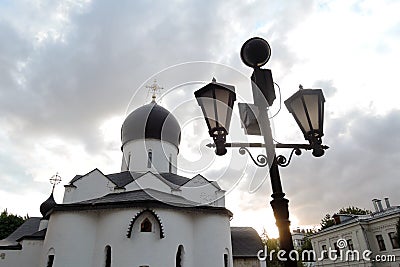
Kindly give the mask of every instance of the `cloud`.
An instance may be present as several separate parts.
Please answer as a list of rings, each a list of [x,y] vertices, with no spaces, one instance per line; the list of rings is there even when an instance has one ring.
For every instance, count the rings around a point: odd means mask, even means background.
[[[327,213],[333,214],[343,207],[352,206],[373,210],[371,199],[389,197],[393,200],[397,200],[397,189],[400,185],[398,180],[399,172],[394,166],[400,163],[400,144],[398,134],[400,123],[400,110],[395,109],[384,115],[376,115],[372,113],[366,113],[362,110],[352,109],[342,117],[338,118],[327,117],[325,136],[322,141],[331,147],[326,152],[325,156],[318,158],[313,157],[310,152],[304,151],[302,156],[294,155],[291,164],[285,168],[280,168],[281,179],[286,197],[290,200],[289,205],[292,218],[297,218],[302,225],[314,225],[319,223],[323,216]],[[270,182],[268,176],[260,189],[254,193],[248,191],[249,180],[245,175],[228,197],[227,206],[235,211],[241,210],[252,211],[260,213],[273,211],[268,203],[272,199]],[[266,175],[266,169],[258,168],[259,173],[247,173],[250,177]],[[237,177],[244,174],[239,170],[231,170],[227,177]],[[287,155],[290,151],[278,150],[277,153]],[[254,168],[253,163],[249,161],[250,169]],[[233,221],[234,223],[241,220],[240,218]],[[269,220],[275,220],[271,216]],[[292,227],[298,227],[292,223]],[[213,173],[210,177],[217,175]]]
[[[37,185],[59,171],[65,182],[77,173],[84,173],[95,167],[105,170],[117,171],[120,161],[119,141],[120,125],[113,120],[124,117],[130,98],[135,95],[133,106],[144,104],[147,92],[143,92],[142,83],[159,71],[176,64],[200,60],[226,64],[248,77],[252,71],[241,64],[239,53],[242,43],[250,37],[259,36],[266,38],[272,46],[271,61],[265,66],[273,70],[274,80],[281,85],[282,99],[286,99],[301,82],[307,89],[310,85],[323,88],[327,100],[324,141],[331,147],[322,158],[315,159],[306,151],[302,157],[294,157],[290,166],[281,170],[282,182],[290,202],[291,213],[303,224],[316,224],[325,213],[335,211],[343,206],[355,205],[371,209],[370,199],[376,197],[396,197],[397,180],[398,150],[399,114],[393,86],[397,80],[398,37],[399,19],[395,14],[398,4],[388,1],[375,8],[372,1],[344,3],[337,1],[305,1],[167,1],[120,1],[116,4],[110,1],[23,1],[2,3],[0,27],[0,139],[3,143],[0,155],[2,160],[0,180],[5,188],[20,195],[20,187],[14,185],[19,181],[32,191],[45,192],[48,185]],[[194,145],[197,132],[189,127],[183,149],[210,157],[214,164],[203,174],[211,179],[227,176],[219,182],[228,187],[236,186],[236,191],[232,193],[235,209],[251,211],[270,209],[268,202],[271,193],[268,178],[255,194],[248,193],[249,185],[254,177],[259,181],[265,178],[265,170],[255,168],[234,150],[231,154],[233,159],[212,158],[209,153]],[[246,83],[241,74],[234,76],[217,68],[206,70],[189,69],[160,77],[159,83],[168,89],[179,81],[211,79],[213,72],[218,74],[217,80],[235,85],[238,92],[248,101],[252,96],[244,94]],[[277,141],[296,142],[302,138],[292,118],[282,111],[276,119]],[[186,123],[195,110],[186,112],[175,103],[176,98],[167,96],[162,101],[169,108],[176,111],[177,118]],[[230,134],[233,141],[248,140],[237,134],[233,129]],[[184,90],[179,95],[192,97],[192,91]],[[106,139],[105,134],[115,136],[116,140]],[[233,120],[232,127],[241,127]]]

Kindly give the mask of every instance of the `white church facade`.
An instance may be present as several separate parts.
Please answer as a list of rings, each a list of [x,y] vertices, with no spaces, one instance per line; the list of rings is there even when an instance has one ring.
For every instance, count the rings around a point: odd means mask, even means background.
[[[121,172],[106,175],[97,168],[84,175],[76,175],[66,186],[62,205],[54,201],[53,194],[40,206],[43,218],[31,218],[7,238],[0,241],[0,267],[23,267],[27,266],[68,267],[109,267],[113,266],[156,267],[161,266],[218,267],[246,266],[257,267],[261,265],[256,259],[257,252],[263,248],[261,240],[252,227],[230,228],[230,221],[233,215],[225,206],[225,193],[216,182],[211,181],[200,175],[189,178],[177,175],[177,158],[181,134],[180,126],[176,118],[168,111],[153,101],[133,111],[125,120],[121,128],[122,154]]]

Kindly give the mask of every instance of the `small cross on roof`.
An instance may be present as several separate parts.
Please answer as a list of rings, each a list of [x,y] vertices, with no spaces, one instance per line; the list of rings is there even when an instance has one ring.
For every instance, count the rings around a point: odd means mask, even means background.
[[[58,175],[58,171],[56,174],[52,176],[49,180],[52,185],[53,185],[52,192],[54,192],[54,190],[55,186],[61,182],[62,180],[60,176]]]
[[[157,80],[155,78],[152,85],[147,85],[145,86],[149,91],[150,92],[152,93],[152,102],[156,102],[155,101],[157,94],[159,94],[162,89],[163,89],[165,88],[161,87],[157,84]]]

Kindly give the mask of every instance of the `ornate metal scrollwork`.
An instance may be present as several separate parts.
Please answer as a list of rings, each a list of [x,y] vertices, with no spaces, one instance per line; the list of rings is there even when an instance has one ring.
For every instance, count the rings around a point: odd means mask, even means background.
[[[251,158],[254,163],[258,166],[260,167],[264,167],[267,166],[268,162],[267,161],[267,156],[262,154],[259,154],[255,159],[250,152],[246,147],[241,147],[239,148],[239,152],[242,156],[243,155],[247,152]]]
[[[286,167],[289,165],[294,153],[298,156],[302,154],[301,149],[308,150],[313,150],[313,155],[318,157],[324,154],[319,150],[325,150],[329,148],[328,146],[324,145],[316,144],[318,145],[312,144],[285,144],[277,143],[275,148],[283,148],[292,149],[288,159],[282,155],[276,156],[276,162],[278,166],[282,167]],[[265,147],[265,145],[261,143],[225,143],[224,145],[225,147],[234,148],[239,147],[239,153],[243,155],[247,152],[250,156],[252,160],[256,165],[260,167],[264,167],[268,164],[266,155],[261,154],[254,158],[247,147],[251,148],[252,147]],[[212,148],[216,146],[213,142],[205,146]]]
[[[294,152],[297,156],[298,156],[302,154],[302,151],[298,148],[293,148],[291,152],[288,161],[287,158],[285,156],[281,155],[277,156],[276,160],[278,165],[282,167],[287,167],[289,165],[292,158]]]

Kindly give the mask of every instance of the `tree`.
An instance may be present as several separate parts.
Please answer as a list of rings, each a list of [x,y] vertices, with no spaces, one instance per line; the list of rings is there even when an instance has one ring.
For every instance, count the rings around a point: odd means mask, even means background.
[[[324,218],[322,219],[320,224],[321,226],[321,230],[332,226],[335,224],[334,219],[329,215],[331,214],[326,214]]]
[[[25,220],[29,218],[27,214],[24,218],[20,216],[9,213],[8,212],[6,208],[0,215],[0,240],[5,238],[7,237],[13,232],[21,225],[23,224]]]
[[[277,238],[271,238],[266,241],[268,253],[267,256],[267,266],[270,267],[282,267],[283,265],[283,264],[278,258],[278,251],[280,250],[279,243],[279,239]],[[274,253],[272,253],[272,259],[270,259],[270,254],[274,249]]]
[[[307,231],[303,240],[304,240],[304,242],[301,247],[298,251],[299,256],[300,260],[297,262],[297,266],[299,267],[303,267],[305,266],[304,262],[310,262],[315,261],[315,260],[312,255],[313,254],[305,253],[303,259],[303,251],[312,251],[313,249],[311,241],[309,237],[311,237],[309,236],[315,233],[314,229],[309,231]]]
[[[363,215],[370,214],[371,212],[370,210],[358,208],[358,207],[351,206],[350,208],[350,206],[346,208],[341,208],[338,212],[338,214],[348,214],[359,215]]]
[[[364,215],[369,214],[372,212],[370,210],[358,208],[359,207],[350,206],[349,207],[338,209],[340,210],[336,213],[339,214],[345,214],[360,215]],[[321,230],[332,226],[336,223],[330,214],[326,214],[324,218],[321,221]]]
[[[301,251],[306,250],[311,250],[313,249],[311,241],[308,237],[307,235],[304,239],[304,242],[302,246],[301,247]]]
[[[282,262],[278,261],[277,254],[280,248],[279,247],[279,239],[277,238],[269,238],[265,228],[264,230],[263,228],[263,232],[261,235],[261,240],[262,238],[263,245],[267,247],[267,251],[263,251],[266,252],[266,265],[269,267],[281,267],[283,266]],[[272,259],[270,259],[270,253],[273,249],[276,253],[272,253]]]

